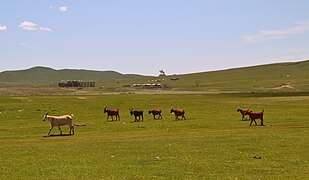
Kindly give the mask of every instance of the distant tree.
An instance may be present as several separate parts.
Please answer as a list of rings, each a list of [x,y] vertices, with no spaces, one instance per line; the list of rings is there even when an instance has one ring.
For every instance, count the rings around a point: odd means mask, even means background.
[[[198,86],[200,85],[200,81],[198,79],[196,82],[195,80],[195,85]]]
[[[159,72],[160,72],[159,76],[166,76],[165,72],[161,69]]]

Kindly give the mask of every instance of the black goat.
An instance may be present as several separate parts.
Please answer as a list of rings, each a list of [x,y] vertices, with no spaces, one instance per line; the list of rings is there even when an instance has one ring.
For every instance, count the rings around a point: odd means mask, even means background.
[[[143,115],[143,110],[135,110],[131,109],[130,112],[131,116],[134,115],[135,117],[135,121],[133,122],[140,121],[142,117],[142,122],[144,120]],[[137,119],[138,116],[138,121]]]

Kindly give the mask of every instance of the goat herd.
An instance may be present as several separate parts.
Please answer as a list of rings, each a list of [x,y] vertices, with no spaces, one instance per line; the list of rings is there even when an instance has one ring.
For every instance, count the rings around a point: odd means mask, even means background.
[[[119,120],[120,122],[119,109],[107,109],[107,107],[104,108],[104,113],[107,113],[107,122],[110,116],[112,119],[112,121],[114,121],[113,117],[115,116],[116,117],[116,121]],[[130,113],[132,117],[133,114],[135,118],[134,122],[139,121],[144,121],[143,110],[136,110],[130,109]],[[175,120],[179,120],[178,116],[179,117],[180,116],[183,118],[180,120],[185,119],[186,121],[185,115],[184,117],[185,111],[184,109],[177,109],[171,108],[171,110],[170,112],[175,114]],[[151,109],[153,110],[149,110],[148,113],[153,115],[153,117],[155,120],[157,115],[158,115],[158,119],[162,119],[162,114],[161,116],[162,109]]]
[[[61,131],[60,126],[69,125],[70,129],[69,135],[73,134],[74,136],[74,125],[72,121],[73,121],[74,114],[69,115],[55,116],[51,116],[46,113],[43,118],[43,121],[49,121],[51,125],[48,135],[50,135],[50,133],[53,128],[54,127],[58,127],[58,128],[60,132],[60,136],[62,133],[62,129]],[[242,109],[238,108],[236,112],[240,112],[242,116],[242,120],[244,120],[246,115],[248,115],[251,121],[250,123],[250,127],[254,121],[255,125],[257,125],[256,121],[254,120],[259,119],[261,120],[261,126],[263,126],[263,119],[264,109],[260,112],[254,112],[253,113],[251,109]],[[107,122],[111,116],[112,121],[114,121],[114,116],[116,121],[120,121],[119,109],[107,109],[107,107],[104,108],[104,113],[107,113]],[[175,116],[175,120],[180,120],[179,118],[181,115],[181,120],[186,120],[185,114],[185,110],[183,109],[177,109],[171,108],[170,113],[174,114]],[[143,110],[136,110],[130,109],[130,112],[131,116],[134,115],[134,122],[139,121],[143,121],[144,119],[143,113],[144,114]],[[161,116],[162,109],[152,109],[154,110],[149,110],[148,113],[153,115],[153,117],[155,120],[158,115],[158,119],[162,119],[162,114]]]
[[[264,110],[263,110],[260,112],[252,112],[252,110],[250,109],[242,109],[238,108],[237,111],[238,112],[240,112],[242,116],[242,120],[244,120],[245,116],[248,115],[251,121],[250,123],[250,127],[253,121],[254,121],[255,125],[257,125],[256,121],[255,121],[256,119],[260,119],[261,121],[261,126],[264,126],[263,122]]]

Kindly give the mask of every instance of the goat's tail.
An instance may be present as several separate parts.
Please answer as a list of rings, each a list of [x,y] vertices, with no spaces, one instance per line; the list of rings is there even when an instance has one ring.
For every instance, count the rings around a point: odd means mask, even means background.
[[[262,113],[264,113],[264,109],[263,108]]]

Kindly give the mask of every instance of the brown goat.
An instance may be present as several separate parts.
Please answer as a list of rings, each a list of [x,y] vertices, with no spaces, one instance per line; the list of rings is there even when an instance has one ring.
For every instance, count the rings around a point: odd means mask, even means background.
[[[154,119],[156,119],[156,117],[154,116],[158,115],[158,119],[162,119],[162,115],[161,114],[162,110],[161,109],[159,110],[153,110],[155,109],[147,111],[150,113],[148,114],[152,114]]]
[[[239,108],[238,107],[237,112],[240,112],[242,116],[242,120],[244,120],[246,115],[248,115],[248,112],[252,112],[252,110],[248,108],[249,109],[243,109]]]
[[[251,120],[250,125],[250,127],[253,121],[255,122],[255,125],[257,125],[256,121],[254,120],[259,119],[261,120],[261,126],[264,126],[263,121],[264,110],[261,111],[263,112],[254,112],[256,113],[252,112],[247,112],[247,113],[249,116]]]
[[[104,108],[104,113],[107,113],[107,122],[110,116],[112,117],[112,121],[114,121],[113,116],[116,116],[116,121],[119,120],[120,122],[119,109],[107,109],[107,107]]]
[[[144,119],[143,114],[143,110],[136,110],[130,109],[130,113],[132,117],[133,114],[135,118],[134,122],[142,120],[143,122]],[[137,118],[138,116],[138,120]]]
[[[177,109],[171,108],[171,111],[170,112],[175,114],[175,120],[180,120],[178,117],[180,116],[182,117],[181,121],[182,120],[185,119],[186,121],[186,119],[185,115],[184,117],[185,111],[184,109]]]

